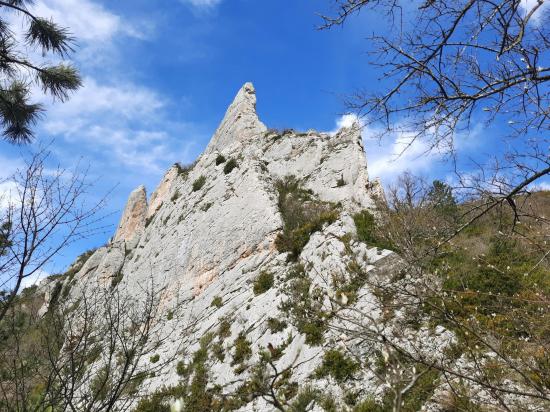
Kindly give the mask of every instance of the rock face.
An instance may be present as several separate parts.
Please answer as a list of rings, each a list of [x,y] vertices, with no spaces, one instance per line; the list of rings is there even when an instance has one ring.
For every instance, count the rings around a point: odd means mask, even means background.
[[[355,240],[356,229],[352,215],[365,209],[374,211],[376,197],[383,196],[379,182],[369,179],[359,125],[343,129],[334,134],[315,132],[276,131],[266,128],[256,115],[256,95],[252,84],[247,83],[238,92],[206,149],[194,165],[187,167],[176,165],[169,169],[148,203],[143,185],[131,193],[113,241],[95,252],[75,277],[76,281],[70,292],[74,299],[85,290],[110,289],[135,297],[144,293],[143,285],[152,284],[160,293],[160,311],[155,323],[155,332],[166,337],[156,349],[161,360],[175,360],[154,376],[150,376],[142,387],[142,395],[151,394],[163,386],[177,385],[181,380],[176,367],[178,361],[189,363],[200,346],[200,338],[218,331],[224,321],[230,325],[218,347],[219,357],[208,361],[210,375],[209,387],[223,388],[224,393],[229,394],[251,378],[254,362],[260,362],[263,350],[281,350],[274,364],[280,370],[292,367],[291,382],[320,388],[342,401],[344,392],[361,388],[364,394],[381,394],[383,386],[370,371],[365,371],[346,387],[337,384],[328,376],[317,376],[315,370],[321,363],[329,343],[334,344],[342,338],[328,329],[322,330],[319,342],[311,343],[311,338],[282,311],[281,304],[290,299],[288,281],[297,270],[309,283],[309,290],[322,289],[336,299],[349,299],[336,294],[335,279],[350,279],[350,266],[364,274],[388,271],[393,267],[395,254]],[[280,251],[277,240],[285,225],[277,186],[292,175],[308,194],[339,213],[315,229],[293,262],[289,253]],[[242,401],[235,409],[265,411],[277,409],[263,395]],[[371,303],[375,298],[372,291],[361,289],[357,292],[356,307],[378,316]],[[267,273],[273,281],[265,290],[256,290],[256,281]],[[237,361],[239,342],[245,340],[250,346],[250,353]],[[273,327],[274,318],[280,327]]]

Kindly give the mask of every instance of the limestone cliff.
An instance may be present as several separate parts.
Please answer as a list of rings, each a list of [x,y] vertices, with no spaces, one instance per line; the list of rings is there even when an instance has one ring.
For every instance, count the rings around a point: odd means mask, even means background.
[[[291,371],[284,384],[297,390],[280,395],[289,399],[306,386],[321,389],[339,405],[344,405],[345,394],[354,392],[358,400],[370,394],[380,397],[385,387],[370,370],[357,371],[355,378],[345,382],[316,372],[329,348],[344,347],[351,352],[362,349],[361,342],[337,332],[338,328],[323,327],[313,332],[295,322],[295,308],[285,311],[293,297],[296,305],[309,304],[321,313],[338,298],[352,319],[355,310],[367,312],[372,317],[384,316],[372,305],[377,293],[356,283],[353,300],[340,294],[338,287],[357,275],[378,277],[383,281],[398,263],[394,254],[357,240],[353,215],[363,210],[374,210],[376,197],[383,196],[379,182],[369,179],[359,125],[342,129],[335,134],[267,129],[256,114],[256,95],[253,86],[247,82],[238,92],[205,151],[192,166],[174,165],[166,174],[148,202],[142,185],[131,194],[112,242],[96,251],[71,280],[70,299],[100,288],[139,297],[148,283],[160,292],[160,310],[155,323],[155,332],[165,337],[155,350],[161,360],[170,360],[161,373],[147,377],[140,387],[140,397],[181,383],[183,373],[177,364],[192,365],[193,354],[205,344],[201,338],[218,334],[223,324],[228,327],[216,342],[218,357],[208,358],[209,380],[206,386],[225,399],[230,398],[251,379],[266,349],[271,351],[273,368]],[[308,227],[307,236],[295,256],[281,247],[278,238],[285,228],[285,213],[281,208],[281,187],[285,181],[296,190],[292,182],[299,182],[300,188],[296,198],[306,201],[305,215],[318,208],[321,219]],[[233,409],[265,411],[279,409],[265,395],[242,398]],[[307,286],[303,297],[291,281],[297,272]],[[246,356],[238,356],[242,342],[247,342]],[[327,292],[321,300],[313,302],[317,290]],[[335,322],[338,316],[319,320],[326,323]],[[441,339],[449,339],[442,330]],[[262,276],[268,279],[262,287]]]

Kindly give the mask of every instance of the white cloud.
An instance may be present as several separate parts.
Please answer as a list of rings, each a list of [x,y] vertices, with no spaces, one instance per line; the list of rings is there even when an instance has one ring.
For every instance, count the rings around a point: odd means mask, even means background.
[[[529,190],[534,191],[550,191],[550,181],[543,181],[541,182],[537,182],[529,186]]]
[[[362,123],[356,114],[345,114],[336,120],[336,129],[331,132],[334,133],[343,128],[349,128],[353,126],[355,123],[363,124]]]
[[[531,17],[531,21],[537,25],[541,23],[543,15],[547,12],[550,5],[550,1],[544,0],[542,4],[535,12]],[[535,6],[537,6],[540,0],[521,0],[520,5],[521,10],[523,13],[525,15],[531,12]]]
[[[54,104],[48,114],[58,118],[72,119],[76,116],[82,117],[87,115],[100,113],[120,116],[125,119],[138,118],[144,116],[150,115],[159,109],[164,106],[165,102],[157,93],[145,87],[129,83],[116,84],[116,86],[110,85],[100,84],[94,79],[90,77],[86,77],[83,81],[83,87],[79,89],[76,93],[72,95],[70,100],[61,104]]]
[[[212,8],[216,6],[221,3],[222,0],[179,0],[185,3],[186,3],[198,8]]]
[[[103,42],[110,41],[116,34],[122,34],[133,37],[141,38],[142,34],[137,31],[132,25],[123,21],[119,16],[107,10],[100,4],[87,0],[45,0],[35,3],[31,10],[38,15],[45,18],[51,19],[62,26],[68,27],[71,32],[78,40],[88,43],[94,42]]]
[[[151,89],[129,83],[112,85],[102,85],[92,78],[86,78],[83,87],[75,93],[69,101],[52,105],[48,110],[48,115],[43,124],[43,129],[51,135],[61,136],[69,143],[77,143],[91,151],[99,152],[101,158],[110,158],[117,161],[118,165],[134,166],[138,165],[145,169],[156,171],[166,166],[166,160],[172,158],[173,154],[168,146],[170,139],[166,132],[157,130],[155,125],[160,123],[164,117],[162,110],[167,102]]]
[[[388,185],[394,182],[397,177],[404,172],[408,171],[417,174],[423,174],[433,168],[434,164],[442,159],[442,154],[429,150],[430,148],[426,142],[420,139],[413,139],[413,134],[403,133],[393,133],[381,139],[378,138],[380,131],[367,125],[354,114],[345,114],[336,120],[337,128],[331,133],[334,133],[343,127],[349,127],[358,122],[363,127],[362,134],[367,160],[369,175],[373,178],[380,178],[384,185]]]
[[[380,178],[383,184],[387,186],[395,182],[396,178],[404,172],[409,172],[419,175],[426,175],[443,166],[446,153],[444,148],[440,150],[436,147],[432,147],[427,139],[415,138],[414,133],[400,132],[386,133],[379,129],[365,123],[363,119],[354,114],[346,114],[339,117],[336,121],[336,129],[330,133],[335,133],[341,128],[350,127],[355,123],[361,124],[363,141],[366,154],[369,174],[372,178]],[[468,152],[480,145],[482,140],[478,138],[483,126],[478,125],[468,133],[461,133],[454,138],[455,150],[462,153]],[[394,130],[402,129],[399,124],[395,124]]]
[[[39,269],[29,276],[24,278],[23,279],[21,283],[20,291],[24,290],[24,289],[38,284],[44,279],[51,275],[47,272],[45,270]]]

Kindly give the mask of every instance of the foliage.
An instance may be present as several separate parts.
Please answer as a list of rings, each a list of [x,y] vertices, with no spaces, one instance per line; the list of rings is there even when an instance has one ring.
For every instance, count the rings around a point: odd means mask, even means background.
[[[281,332],[287,327],[287,323],[284,321],[282,321],[272,317],[271,317],[267,319],[267,325],[269,329],[272,333],[277,333]]]
[[[318,288],[312,286],[311,281],[303,269],[302,265],[296,265],[296,272],[293,272],[291,278],[285,286],[283,290],[287,298],[280,305],[281,311],[287,315],[299,332],[304,334],[306,338],[306,343],[313,345],[319,345],[323,343],[324,337],[324,333],[327,328],[327,318],[330,316],[322,310],[322,304],[324,293]]]
[[[247,339],[245,334],[241,332],[235,340],[234,343],[234,352],[232,361],[230,366],[234,366],[242,363],[251,357],[252,353],[251,346],[250,342]]]
[[[217,333],[220,340],[223,340],[228,337],[231,336],[231,321],[227,318],[223,317],[220,321],[220,323],[218,327],[218,331]]]
[[[176,190],[172,196],[171,199],[172,202],[175,202],[180,196],[180,194],[178,190]]]
[[[253,291],[255,295],[259,295],[264,293],[268,291],[272,287],[274,283],[274,276],[272,272],[262,271],[257,277],[254,281],[253,287]]]
[[[218,296],[217,296],[215,297],[214,297],[211,303],[211,306],[219,308],[223,306],[223,302],[222,297]]]
[[[6,253],[6,249],[12,245],[14,243],[10,240],[10,236],[12,224],[10,221],[6,221],[1,224],[0,225],[0,256],[4,256]]]
[[[383,249],[393,249],[393,246],[388,242],[379,236],[379,229],[375,221],[374,215],[369,210],[364,210],[353,215],[353,217],[356,228],[358,240],[359,240],[368,244],[366,245],[379,247]]]
[[[151,359],[149,359],[151,363],[157,363],[160,359],[160,355],[156,354],[154,354],[154,355],[149,358]]]
[[[226,175],[230,173],[236,168],[238,167],[237,161],[235,159],[231,158],[232,159],[229,159],[225,165],[223,170]]]
[[[438,213],[442,215],[447,216],[453,219],[458,219],[458,206],[451,187],[447,184],[438,180],[434,180],[427,194],[427,203],[437,210]]]
[[[358,371],[360,366],[359,363],[351,359],[337,349],[330,349],[324,353],[322,364],[316,369],[315,373],[317,377],[323,377],[330,376],[335,379],[338,383],[342,383],[352,378],[354,374]]]
[[[325,224],[329,224],[333,222],[338,218],[339,214],[334,205],[330,203],[321,201],[316,198],[310,190],[304,189],[299,181],[294,176],[290,176],[282,180],[277,181],[275,186],[278,193],[278,206],[283,222],[283,232],[278,235],[276,239],[276,247],[281,252],[289,252],[289,260],[296,260],[314,232],[321,230]]]
[[[222,154],[218,154],[215,160],[215,164],[218,165],[219,165],[225,162],[226,160],[226,159]]]
[[[192,189],[194,192],[199,190],[203,187],[206,182],[206,177],[202,175],[196,179],[193,183],[192,185]]]
[[[178,176],[185,179],[188,175],[193,169],[196,164],[196,161],[190,164],[184,165],[180,163],[176,163],[172,166],[176,168],[176,169]]]
[[[82,81],[76,68],[66,63],[51,64],[47,61],[54,57],[66,59],[73,50],[74,41],[67,28],[60,26],[53,21],[33,14],[28,8],[30,1],[6,1],[2,6],[5,13],[15,15],[21,19],[2,19],[0,26],[0,57],[2,69],[0,97],[0,123],[3,129],[2,134],[9,143],[28,143],[34,138],[32,128],[44,110],[44,105],[30,102],[32,96],[31,85],[34,81],[44,92],[61,101],[67,100],[70,93],[81,87]],[[12,30],[11,24],[23,26],[25,43],[21,43],[16,30]],[[44,58],[42,62],[36,61],[40,55]],[[33,53],[36,49],[42,53]]]

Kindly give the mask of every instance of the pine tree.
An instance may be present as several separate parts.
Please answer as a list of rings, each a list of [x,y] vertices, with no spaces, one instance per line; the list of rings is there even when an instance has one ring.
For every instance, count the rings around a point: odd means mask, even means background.
[[[41,62],[33,62],[23,51],[25,46],[41,50],[43,58],[49,54],[62,58],[67,57],[69,53],[73,51],[74,40],[67,29],[50,20],[36,16],[28,9],[34,0],[2,0],[0,4],[0,120],[3,138],[11,143],[18,144],[30,142],[34,137],[32,127],[40,117],[44,110],[41,104],[31,102],[31,93],[30,86],[34,80],[44,92],[61,101],[65,101],[70,93],[81,86],[81,79],[75,67],[66,63],[60,63],[52,65]],[[24,22],[24,45],[17,39],[8,22],[9,13],[14,13],[22,18]]]
[[[449,185],[439,180],[434,180],[430,189],[427,195],[428,204],[432,206],[435,210],[445,216],[455,218],[458,212],[457,203],[454,197],[452,189]]]

